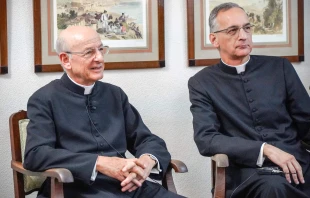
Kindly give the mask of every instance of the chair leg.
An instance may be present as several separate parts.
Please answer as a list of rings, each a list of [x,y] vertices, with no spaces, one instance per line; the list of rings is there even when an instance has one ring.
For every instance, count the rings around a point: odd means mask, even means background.
[[[168,190],[177,194],[176,188],[174,184],[172,173],[172,169],[171,166],[169,166],[163,180],[162,181],[162,185]]]
[[[24,182],[22,181],[24,181],[23,174],[19,173],[18,172],[13,170],[13,174],[14,186],[15,198],[25,198],[24,186]]]
[[[54,178],[52,178],[51,181],[51,198],[64,198],[63,191],[63,183],[59,182],[58,179]]]
[[[214,192],[214,198],[224,198],[225,196],[225,167],[217,167],[216,174],[215,172],[216,176],[216,179],[214,189],[215,187]]]

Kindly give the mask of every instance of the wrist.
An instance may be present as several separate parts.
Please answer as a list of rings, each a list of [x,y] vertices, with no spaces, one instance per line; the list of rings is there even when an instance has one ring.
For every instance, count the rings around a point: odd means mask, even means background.
[[[263,153],[263,155],[267,157],[271,155],[272,149],[272,145],[266,143],[264,146]]]
[[[148,160],[153,164],[153,168],[157,163],[157,161],[156,157],[152,156],[154,155],[149,154],[145,154],[144,156],[148,156],[146,157],[151,160]]]
[[[96,171],[101,171],[99,170],[103,171],[104,169],[104,167],[105,161],[107,157],[103,156],[99,156],[97,157],[96,166]]]

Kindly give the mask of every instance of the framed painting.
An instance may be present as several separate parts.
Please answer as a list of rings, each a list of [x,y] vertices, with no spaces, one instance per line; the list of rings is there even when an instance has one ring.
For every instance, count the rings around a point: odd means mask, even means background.
[[[35,72],[58,72],[63,71],[55,50],[55,44],[60,31],[70,26],[78,25],[87,26],[95,29],[100,36],[104,45],[108,45],[110,48],[109,54],[105,58],[105,69],[122,69],[145,68],[159,68],[165,66],[164,37],[164,0],[33,0],[34,16],[34,46]]]
[[[8,72],[8,53],[7,36],[7,13],[6,4],[6,0],[0,0],[0,74],[7,74]]]
[[[249,17],[250,23],[254,25],[254,30],[252,35],[253,43],[253,48],[251,54],[281,56],[286,58],[292,62],[297,62],[304,61],[304,27],[303,0],[235,0],[234,2],[244,8]],[[215,64],[219,62],[219,54],[217,49],[213,47],[209,40],[210,29],[208,22],[210,12],[215,6],[228,1],[226,0],[187,0],[188,40],[188,48],[189,66],[206,66]]]

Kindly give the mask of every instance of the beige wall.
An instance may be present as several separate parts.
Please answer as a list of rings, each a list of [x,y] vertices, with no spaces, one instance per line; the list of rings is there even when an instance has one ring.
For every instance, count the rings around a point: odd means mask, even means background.
[[[189,197],[200,198],[211,197],[210,190],[210,171],[209,158],[205,158],[199,155],[198,151],[193,141],[193,134],[191,121],[192,117],[189,108],[190,104],[188,98],[187,79],[203,68],[189,68],[187,65],[186,0],[165,0],[165,11],[166,67],[159,69],[135,70],[106,71],[103,81],[109,82],[122,87],[129,97],[131,103],[138,109],[146,123],[153,132],[166,140],[169,149],[173,157],[184,161],[189,169],[189,173],[175,176],[175,183],[181,194]],[[27,100],[32,93],[40,87],[54,79],[60,77],[62,73],[36,74],[33,71],[33,33],[32,10],[32,0],[7,0],[8,6],[9,74],[0,76],[0,148],[1,152],[0,157],[0,176],[1,180],[0,191],[0,197],[7,198],[13,197],[12,171],[9,164],[11,158],[8,119],[12,112],[22,109],[26,109]],[[310,84],[310,20],[310,2],[306,0],[304,8],[307,12],[305,12],[305,62],[294,65],[304,84],[308,88]]]

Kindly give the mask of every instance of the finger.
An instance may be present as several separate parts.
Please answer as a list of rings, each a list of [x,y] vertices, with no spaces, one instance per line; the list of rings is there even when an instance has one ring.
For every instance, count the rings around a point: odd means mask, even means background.
[[[291,178],[292,177],[295,184],[299,184],[298,178],[297,175],[297,171],[296,171],[294,166],[293,166],[291,162],[288,162],[287,165],[289,169],[290,173]]]
[[[293,161],[292,164],[295,168],[297,175],[298,178],[301,183],[305,183],[304,176],[303,175],[302,168],[298,162],[297,161]]]
[[[284,167],[282,169],[285,174],[285,177],[288,182],[291,183],[290,171],[289,170],[287,166],[288,165],[284,165]]]
[[[126,178],[126,177],[120,174],[116,174],[115,178],[121,182],[125,180]]]
[[[123,187],[122,187],[121,191],[124,192],[128,190],[133,188],[134,186],[135,188],[135,184],[132,182],[129,183]]]
[[[142,185],[142,184],[139,180],[135,178],[135,179],[132,180],[132,181],[136,186],[141,187]]]
[[[136,175],[135,173],[131,173],[121,182],[121,186],[123,186],[123,187],[130,183],[135,179]]]
[[[137,186],[133,186],[132,188],[127,191],[131,192],[134,191],[139,187]]]
[[[138,160],[135,162],[136,164],[137,165],[144,169],[145,168],[148,166],[143,162],[140,160]]]
[[[137,167],[134,167],[131,171],[137,174],[137,176],[144,178],[145,178],[146,174],[146,171],[140,167],[139,166],[135,166]]]
[[[131,169],[136,166],[135,162],[133,161],[129,161],[129,163],[128,161],[124,167],[123,167],[122,171],[125,172]]]
[[[129,189],[129,192],[131,192],[137,189],[139,186],[135,185],[133,187]],[[142,178],[139,180],[138,180],[141,185],[142,185],[142,183],[146,180]]]

